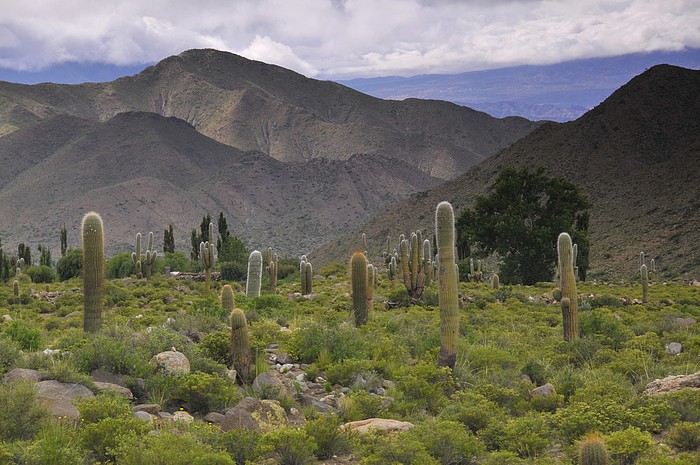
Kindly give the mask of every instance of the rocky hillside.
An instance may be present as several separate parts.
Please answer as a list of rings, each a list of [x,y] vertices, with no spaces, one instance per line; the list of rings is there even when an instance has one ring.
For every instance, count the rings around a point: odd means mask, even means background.
[[[109,83],[70,85],[45,84],[25,85],[0,82],[0,135],[30,126],[43,119],[60,114],[66,114],[96,121],[105,121],[122,112],[141,111],[176,117],[188,122],[199,132],[217,141],[245,151],[255,150],[279,160],[300,162],[318,158],[344,161],[355,155],[371,155],[402,160],[431,176],[443,179],[452,178],[531,131],[538,124],[522,118],[497,119],[472,109],[445,102],[411,99],[399,102],[374,98],[333,82],[314,80],[280,67],[249,60],[232,54],[213,50],[191,50],[166,59],[134,76],[121,78]]]
[[[99,211],[106,222],[108,252],[112,253],[131,249],[136,232],[155,231],[159,248],[163,230],[173,223],[177,248],[189,251],[189,231],[198,225],[203,214],[224,211],[232,230],[252,247],[272,247],[286,254],[303,254],[379,211],[391,202],[436,185],[439,181],[402,162],[378,156],[356,155],[346,160],[313,159],[296,163],[285,163],[256,151],[241,151],[204,136],[183,120],[159,116],[154,113],[132,112],[119,114],[106,122],[96,122],[65,115],[58,115],[0,138],[0,235],[7,251],[20,241],[36,246],[39,242],[58,249],[58,232],[63,222],[68,225],[70,246],[79,246],[79,224],[84,213],[91,210]]]
[[[420,227],[431,232],[435,206],[442,200],[450,200],[458,210],[472,204],[476,195],[483,194],[504,167],[543,167],[549,176],[562,176],[580,185],[593,204],[590,230],[592,242],[590,277],[629,276],[636,273],[636,257],[641,250],[658,262],[666,276],[700,277],[700,129],[700,71],[664,65],[652,68],[630,81],[598,106],[575,121],[563,124],[547,123],[506,149],[457,178],[428,191],[415,194],[390,208],[348,236],[335,241],[318,251],[316,260],[344,260],[351,250],[343,244],[354,244],[361,231],[367,233],[374,257],[380,253],[388,234],[393,236]]]

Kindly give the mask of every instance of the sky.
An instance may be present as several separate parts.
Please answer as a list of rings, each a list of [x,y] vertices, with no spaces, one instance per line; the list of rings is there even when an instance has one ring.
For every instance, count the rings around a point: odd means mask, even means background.
[[[20,73],[37,72],[60,64],[104,65],[134,69],[193,48],[214,48],[289,68],[312,78],[327,79],[465,72],[526,64],[551,64],[574,59],[611,56],[660,50],[671,51],[700,47],[700,0],[266,0],[3,0],[0,9],[0,68]]]

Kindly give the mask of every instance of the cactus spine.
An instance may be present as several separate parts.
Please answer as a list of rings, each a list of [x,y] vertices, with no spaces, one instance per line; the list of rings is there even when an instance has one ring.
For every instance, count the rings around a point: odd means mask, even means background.
[[[606,447],[601,437],[594,433],[584,438],[579,444],[578,449],[578,465],[609,465],[609,455]]]
[[[451,203],[443,201],[437,206],[435,219],[437,243],[439,259],[439,273],[438,278],[440,318],[440,350],[438,358],[438,365],[454,368],[456,360],[459,329],[458,282],[458,270],[455,260],[455,246],[454,213]]]
[[[262,265],[262,255],[260,251],[254,249],[249,256],[247,273],[246,292],[246,297],[249,298],[259,297],[261,289]]]
[[[649,277],[647,266],[644,263],[640,268],[640,273],[642,289],[642,302],[647,304],[648,299]]]
[[[83,268],[84,318],[84,331],[89,332],[98,332],[102,324],[103,296],[105,271],[104,248],[104,233],[102,219],[96,212],[90,212],[83,217],[82,226]]]
[[[358,327],[368,322],[368,278],[367,273],[368,265],[366,257],[362,252],[355,252],[351,258],[350,264],[351,272],[351,280],[353,307],[355,326]]]
[[[154,233],[149,231],[148,245],[145,257],[144,264],[143,262],[146,272],[146,277],[149,282],[152,274],[153,265],[155,264],[158,252],[154,250]]]
[[[134,267],[134,271],[138,279],[141,279],[143,275],[142,273],[141,250],[141,234],[140,232],[136,234],[136,241],[135,252],[133,252],[131,256]]]
[[[231,333],[231,357],[233,366],[242,382],[247,384],[251,375],[251,348],[247,325],[247,321],[244,313],[240,308],[236,308],[230,313]]]
[[[221,302],[222,308],[226,311],[230,313],[234,309],[235,305],[235,298],[233,290],[229,284],[225,284],[222,289],[220,299],[221,297]]]
[[[208,231],[209,233],[209,240],[204,242],[200,242],[200,264],[205,271],[205,289],[208,293],[210,289],[211,271],[213,266],[215,253],[215,245],[213,233],[214,228],[213,223],[210,223]]]
[[[557,246],[560,282],[563,323],[564,341],[574,341],[579,338],[578,317],[578,303],[576,283],[573,266],[573,250],[571,238],[568,233],[563,233],[559,234]],[[564,301],[567,297],[570,303],[565,308]]]

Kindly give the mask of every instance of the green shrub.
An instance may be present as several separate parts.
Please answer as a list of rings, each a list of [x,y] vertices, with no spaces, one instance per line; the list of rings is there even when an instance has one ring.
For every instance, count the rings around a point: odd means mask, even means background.
[[[668,443],[682,451],[689,451],[700,450],[700,423],[680,422],[672,426],[669,432]]]
[[[122,252],[115,255],[107,261],[105,269],[105,274],[108,279],[118,279],[131,276],[135,271],[134,264],[130,253],[126,252]]]
[[[623,343],[633,338],[634,334],[625,323],[617,319],[610,313],[603,310],[594,310],[582,314],[580,318],[580,333],[582,337],[586,336],[594,338],[598,340],[605,346],[615,349],[621,348]]]
[[[44,265],[36,266],[27,267],[24,271],[31,279],[32,283],[52,283],[56,280],[57,276],[56,271],[52,268],[48,266]]]
[[[240,262],[224,262],[220,264],[220,268],[221,278],[226,281],[244,281],[247,277],[247,264]]]
[[[521,370],[522,374],[528,375],[531,380],[536,386],[540,386],[548,382],[549,379],[545,365],[539,361],[534,359],[529,359],[526,363]]]
[[[59,279],[63,281],[73,278],[81,277],[82,263],[82,249],[77,248],[67,251],[66,255],[60,258],[57,263],[56,269]]]
[[[131,406],[128,400],[123,396],[114,392],[101,392],[93,398],[84,399],[76,403],[76,407],[80,413],[81,419],[85,424],[96,423],[106,418],[121,418],[131,416]]]
[[[0,441],[10,442],[16,440],[25,440],[33,438],[43,423],[48,417],[48,413],[45,408],[37,403],[35,392],[35,384],[30,382],[13,382],[0,384],[0,420]]]
[[[330,459],[334,456],[347,454],[351,449],[351,439],[350,432],[344,428],[340,428],[341,423],[339,417],[330,415],[326,416],[321,416],[316,419],[308,421],[304,424],[304,429],[308,436],[313,439],[317,446],[315,453],[316,457],[320,459]]]
[[[164,253],[162,260],[157,260],[157,264],[161,263],[163,268],[170,266],[171,271],[190,272],[194,271],[192,266],[192,262],[188,256],[181,252],[168,252]]]
[[[486,456],[482,463],[484,465],[522,465],[526,463],[524,460],[518,457],[517,454],[507,451],[493,451]]]
[[[15,465],[15,459],[14,455],[10,450],[6,444],[0,442],[0,465]]]
[[[348,422],[361,420],[380,416],[384,410],[381,397],[369,394],[365,391],[357,391],[349,394],[349,395],[340,399],[340,415],[344,421]]]
[[[475,434],[488,426],[491,422],[498,421],[504,421],[506,416],[505,409],[493,401],[488,399],[481,394],[471,391],[460,391],[455,394],[446,405],[441,414],[442,418],[459,422]]]
[[[217,433],[209,436],[208,443],[217,449],[227,452],[233,459],[237,465],[245,465],[253,462],[257,456],[255,450],[260,437],[260,432],[243,428],[241,429],[236,429],[221,433]]]
[[[73,431],[59,424],[47,423],[41,430],[37,436],[36,440],[28,445],[23,455],[23,463],[27,465],[84,465],[86,452],[83,450],[78,439]]]
[[[486,452],[484,445],[470,432],[459,423],[445,420],[430,419],[425,422],[416,426],[409,432],[410,436],[423,444],[426,450],[431,456],[439,461],[441,465],[477,465]]]
[[[643,432],[635,427],[630,427],[626,429],[613,432],[605,437],[605,441],[608,447],[613,463],[623,465],[634,464],[641,455],[652,448],[654,444],[651,435],[647,432]]]
[[[236,385],[232,380],[215,375],[199,372],[192,372],[182,378],[180,382],[181,386],[176,395],[179,399],[188,404],[191,411],[205,414],[211,411],[222,410],[226,407],[234,405],[240,401],[242,397],[238,390]]]
[[[272,458],[278,465],[309,465],[315,463],[316,459],[314,455],[317,446],[313,439],[309,436],[305,430],[300,430],[289,427],[285,427],[270,432],[262,436],[258,442],[256,449],[258,455],[262,457]]]
[[[396,435],[379,435],[362,439],[369,444],[365,445],[365,453],[360,463],[362,465],[392,465],[396,464],[407,465],[440,465],[439,461],[429,455],[425,447],[422,443],[406,433],[400,433]]]
[[[13,367],[20,356],[20,349],[16,342],[8,338],[0,336],[0,375],[1,375],[8,371]]]
[[[79,430],[79,436],[83,446],[94,454],[96,458],[102,462],[114,459],[113,451],[117,448],[124,439],[132,435],[143,436],[151,429],[151,425],[138,418],[134,418],[130,414],[111,417],[105,417],[95,422],[87,423],[82,426]]]
[[[41,345],[41,332],[38,328],[30,327],[25,321],[13,320],[5,330],[5,334],[12,340],[17,343],[22,350],[26,350],[33,351],[38,350]]]
[[[122,465],[234,465],[233,460],[223,452],[217,451],[210,446],[202,443],[192,436],[187,434],[177,434],[167,431],[161,431],[157,434],[140,437],[135,435],[124,436],[122,440],[110,453],[117,458],[115,462]]]
[[[97,335],[92,339],[73,353],[73,361],[82,372],[89,373],[99,368],[103,369],[115,374],[122,374],[137,377],[145,377],[154,370],[147,364],[152,355],[141,348],[132,341],[128,341],[117,339],[104,335]]]
[[[204,356],[208,357],[218,363],[230,366],[232,363],[230,352],[231,351],[230,346],[230,331],[219,330],[209,333],[203,337],[198,345],[198,349]]]
[[[700,395],[698,395],[697,391],[688,389],[668,394],[664,396],[665,401],[670,405],[675,412],[679,414],[680,420],[690,422],[700,422]]]

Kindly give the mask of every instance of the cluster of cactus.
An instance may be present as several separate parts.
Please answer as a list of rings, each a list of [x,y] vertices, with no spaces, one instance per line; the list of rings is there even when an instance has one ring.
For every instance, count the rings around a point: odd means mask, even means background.
[[[579,442],[578,449],[578,465],[609,465],[610,461],[609,454],[605,445],[601,437],[597,434],[591,433]]]
[[[236,371],[239,378],[245,384],[250,380],[252,372],[251,367],[251,347],[246,318],[244,312],[239,308],[234,308],[230,314],[231,334],[230,353],[233,367]]]
[[[265,257],[266,269],[268,275],[269,289],[270,293],[275,294],[277,290],[277,285],[279,269],[279,262],[278,255],[274,253],[272,248],[268,246],[267,252]]]
[[[579,337],[578,312],[578,300],[576,282],[573,265],[573,250],[572,241],[570,235],[564,232],[559,235],[557,244],[561,297],[560,301],[562,309],[564,341],[576,341]]]
[[[208,232],[209,234],[209,240],[204,242],[200,242],[200,249],[199,254],[200,264],[205,272],[205,289],[208,293],[210,289],[211,271],[214,263],[215,251],[215,245],[213,232],[214,228],[213,223],[210,223]]]
[[[422,232],[419,230],[410,234],[410,239],[406,239],[402,234],[400,237],[400,248],[399,246],[400,261],[404,284],[411,299],[416,300],[420,298],[423,292],[425,285],[426,273],[424,268],[425,262],[423,255],[423,245]]]
[[[104,282],[105,274],[104,245],[104,231],[101,217],[96,212],[90,212],[83,218],[81,231],[83,254],[83,269],[82,267],[84,302],[84,331],[89,332],[96,332],[100,330],[102,321]]]
[[[468,275],[468,281],[474,283],[478,283],[482,282],[483,278],[483,274],[481,268],[481,260],[477,260],[477,265],[475,270],[474,262],[473,258],[470,258],[470,272]]]
[[[149,232],[148,240],[148,244],[145,256],[143,262],[143,267],[145,268],[147,281],[150,281],[152,274],[153,264],[154,266],[158,253],[154,249],[154,232]]]
[[[435,224],[439,262],[438,284],[439,292],[440,326],[440,349],[438,359],[438,365],[454,368],[456,361],[459,330],[458,275],[458,267],[455,260],[455,239],[454,212],[450,202],[442,201],[436,208]]]
[[[350,263],[351,281],[353,308],[354,319],[356,328],[363,325],[368,321],[368,269],[368,264],[366,256],[361,252],[355,252],[351,258]]]
[[[246,298],[252,298],[259,297],[261,290],[263,260],[261,251],[255,250],[250,253],[248,262],[246,286]]]
[[[300,272],[301,290],[301,294],[304,296],[312,294],[312,284],[313,268],[311,263],[307,259],[305,255],[302,255],[299,268]]]
[[[134,267],[134,271],[138,279],[140,279],[143,277],[141,255],[141,234],[140,232],[136,234],[136,239],[135,252],[132,252],[131,256]]]
[[[392,283],[392,288],[398,272],[398,266],[396,257],[392,255],[389,260],[389,262],[387,266],[387,274],[388,278]]]
[[[25,262],[24,258],[19,258],[16,263],[16,273],[15,271],[16,277],[19,277],[21,273],[21,271],[24,267],[25,266]]]

